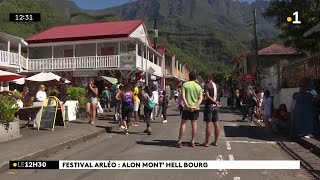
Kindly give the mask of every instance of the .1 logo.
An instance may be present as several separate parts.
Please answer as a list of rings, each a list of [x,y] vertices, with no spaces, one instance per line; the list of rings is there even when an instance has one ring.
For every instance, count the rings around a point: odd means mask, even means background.
[[[301,24],[301,21],[299,21],[299,12],[297,11],[293,13],[294,19],[294,21],[291,20],[293,20],[292,17],[287,17],[287,22],[290,22],[288,23],[292,22],[292,24]]]

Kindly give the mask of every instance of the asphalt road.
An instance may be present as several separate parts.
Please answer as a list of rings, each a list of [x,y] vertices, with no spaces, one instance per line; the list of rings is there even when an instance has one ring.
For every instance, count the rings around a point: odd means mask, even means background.
[[[169,114],[168,123],[162,124],[160,118],[152,123],[153,134],[150,136],[142,133],[145,128],[145,124],[141,122],[139,127],[133,127],[130,135],[124,135],[116,133],[101,136],[88,142],[68,148],[50,156],[42,158],[42,160],[227,160],[292,160],[297,159],[301,160],[301,170],[16,170],[12,170],[0,175],[0,179],[21,180],[82,180],[109,179],[122,180],[167,179],[182,180],[207,179],[239,180],[242,179],[263,180],[268,179],[273,180],[277,179],[288,180],[320,179],[320,158],[314,155],[297,144],[282,137],[266,137],[263,133],[263,128],[249,123],[239,122],[240,116],[232,113],[221,113],[220,121],[221,131],[221,136],[217,147],[212,146],[208,148],[199,145],[193,148],[187,146],[187,143],[182,149],[176,148],[176,142],[178,134],[180,120],[177,111],[170,109]],[[202,120],[202,114],[198,123],[198,130],[197,143],[202,143],[204,140],[204,133],[205,125]],[[190,124],[188,124],[187,134],[184,140],[186,143],[190,141]]]

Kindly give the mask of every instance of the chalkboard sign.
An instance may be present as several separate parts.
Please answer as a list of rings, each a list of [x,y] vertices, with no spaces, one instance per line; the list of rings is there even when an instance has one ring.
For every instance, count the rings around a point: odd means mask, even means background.
[[[38,128],[43,129],[49,129],[47,128],[53,129],[53,126],[55,121],[56,111],[58,109],[54,106],[45,106],[47,107],[43,107],[42,112],[40,124],[39,123],[40,127]]]
[[[59,100],[55,97],[51,97],[51,96],[43,102],[43,105],[41,110],[41,114],[40,121],[38,125],[38,130],[41,129],[52,129],[52,131],[54,130],[54,126],[56,125],[61,126],[65,126],[64,122],[61,115],[61,111],[58,112]]]

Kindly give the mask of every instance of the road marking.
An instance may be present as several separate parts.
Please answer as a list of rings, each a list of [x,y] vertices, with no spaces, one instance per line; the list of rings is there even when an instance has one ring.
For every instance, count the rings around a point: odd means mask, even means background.
[[[219,176],[220,174],[220,178],[222,178],[224,176],[228,175],[228,173],[226,169],[219,169],[217,173]],[[216,160],[219,161],[224,161],[223,158],[223,156],[222,155],[218,155],[217,157],[216,155]]]
[[[231,150],[231,146],[229,141],[226,141],[226,144],[227,150]]]
[[[229,155],[229,159],[230,161],[234,161],[234,156],[233,155]]]
[[[232,179],[237,180],[241,180],[240,177],[235,177]]]

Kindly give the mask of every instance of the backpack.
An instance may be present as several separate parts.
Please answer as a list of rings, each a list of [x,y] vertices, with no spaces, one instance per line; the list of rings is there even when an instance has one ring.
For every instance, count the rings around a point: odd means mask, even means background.
[[[126,92],[123,97],[122,102],[123,105],[126,106],[133,105],[133,98],[130,92]]]
[[[149,95],[146,94],[147,100],[146,104],[144,105],[149,109],[153,109],[154,108],[156,104],[154,100],[155,99],[150,98]]]

